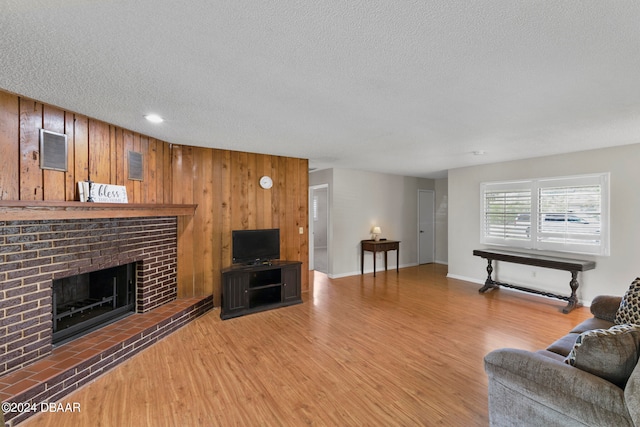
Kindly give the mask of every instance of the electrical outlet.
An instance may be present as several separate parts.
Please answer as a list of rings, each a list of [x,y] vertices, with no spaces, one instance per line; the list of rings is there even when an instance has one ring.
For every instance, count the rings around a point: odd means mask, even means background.
[[[303,227],[299,227],[299,234],[304,234],[304,229]]]

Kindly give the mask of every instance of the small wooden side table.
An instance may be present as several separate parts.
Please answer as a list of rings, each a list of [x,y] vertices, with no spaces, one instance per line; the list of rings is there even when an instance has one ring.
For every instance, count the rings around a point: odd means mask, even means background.
[[[386,240],[375,241],[373,240],[361,240],[361,274],[364,274],[364,252],[367,251],[373,252],[373,268],[374,278],[376,275],[376,252],[384,252],[385,270],[387,270],[387,252],[395,249],[397,258],[396,263],[396,269],[399,273],[399,247],[400,241]]]

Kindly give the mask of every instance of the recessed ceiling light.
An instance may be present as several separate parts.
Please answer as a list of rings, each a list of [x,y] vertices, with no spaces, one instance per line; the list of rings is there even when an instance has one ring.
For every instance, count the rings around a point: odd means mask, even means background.
[[[158,115],[154,114],[151,114],[143,116],[147,119],[147,120],[153,123],[161,123],[165,120],[163,118]]]
[[[485,155],[486,153],[486,151],[482,150],[475,150],[477,151],[473,151],[473,154],[477,156]]]

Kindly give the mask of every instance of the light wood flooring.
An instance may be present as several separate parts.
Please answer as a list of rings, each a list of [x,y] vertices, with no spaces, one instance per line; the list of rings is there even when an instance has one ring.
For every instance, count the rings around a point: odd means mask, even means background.
[[[501,289],[481,296],[477,291],[480,285],[446,278],[446,266],[433,264],[390,271],[331,280],[317,272],[303,304],[224,321],[219,319],[219,309],[209,312],[66,398],[63,403],[80,403],[80,413],[42,413],[21,424],[26,427],[145,426],[487,426],[487,379],[483,367],[483,355],[496,348],[513,347],[534,350],[543,348],[590,315],[587,308],[580,308],[567,315],[561,314],[562,301]]]

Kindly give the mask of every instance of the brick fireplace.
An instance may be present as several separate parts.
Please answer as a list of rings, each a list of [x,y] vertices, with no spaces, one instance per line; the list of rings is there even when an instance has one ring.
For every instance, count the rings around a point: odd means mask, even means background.
[[[176,299],[177,223],[176,217],[152,217],[147,218],[132,218],[22,221],[0,222],[0,321],[0,375],[22,367],[50,354],[52,349],[52,280],[136,262],[136,313],[143,313]]]
[[[0,402],[28,402],[39,405],[43,402],[55,402],[213,308],[213,296],[177,298],[177,220],[175,216],[141,217],[76,219],[44,219],[0,221]],[[136,289],[134,314],[60,346],[53,346],[52,319],[53,281],[59,279],[135,262]],[[8,426],[14,426],[35,413],[4,413]],[[179,207],[173,211],[178,215],[184,214],[185,208]],[[78,209],[85,209],[86,204],[78,204]],[[132,212],[141,209],[132,206]]]

